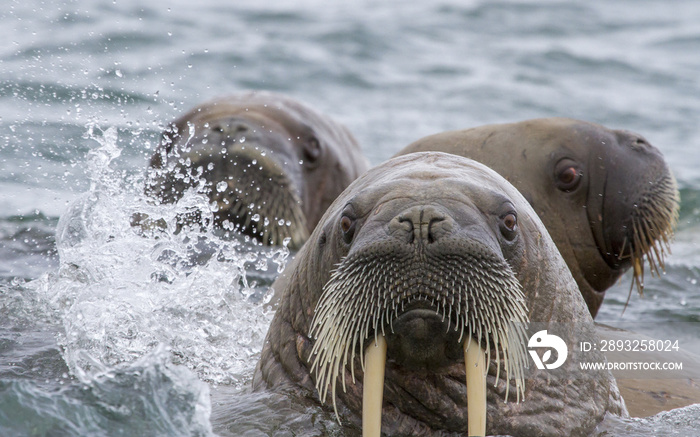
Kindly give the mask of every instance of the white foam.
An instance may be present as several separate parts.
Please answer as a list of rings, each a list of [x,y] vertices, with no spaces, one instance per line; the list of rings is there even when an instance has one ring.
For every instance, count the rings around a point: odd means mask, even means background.
[[[88,154],[87,165],[91,179],[90,190],[70,205],[59,221],[56,240],[60,259],[60,270],[37,281],[37,290],[64,326],[65,332],[60,341],[65,350],[64,357],[72,372],[85,383],[113,366],[136,361],[162,344],[169,348],[174,362],[186,365],[202,379],[211,383],[243,384],[250,380],[272,313],[264,308],[266,288],[247,281],[246,270],[260,270],[255,274],[270,278],[284,267],[288,253],[285,248],[266,248],[227,236],[213,228],[176,230],[176,216],[195,209],[205,215],[210,213],[208,198],[194,190],[189,190],[177,205],[155,205],[143,195],[143,177],[126,177],[112,169],[112,162],[120,156],[115,128],[96,135],[91,128],[88,133],[99,145]],[[145,230],[130,224],[133,213],[144,213],[154,220],[163,219],[168,227]],[[270,265],[277,267],[266,273]]]

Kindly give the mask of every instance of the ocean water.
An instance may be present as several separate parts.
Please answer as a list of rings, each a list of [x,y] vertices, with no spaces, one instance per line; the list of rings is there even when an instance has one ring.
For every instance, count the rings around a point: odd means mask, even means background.
[[[207,208],[207,202],[195,192],[186,194],[183,205],[154,208],[142,196],[145,166],[166,123],[196,104],[214,97],[258,88],[288,94],[348,125],[373,164],[381,162],[415,139],[439,131],[546,116],[569,116],[641,133],[664,154],[678,181],[683,202],[672,254],[661,277],[647,277],[644,297],[633,295],[625,309],[631,277],[626,276],[608,294],[598,320],[607,323],[637,323],[638,330],[653,337],[677,339],[687,351],[700,352],[700,84],[700,3],[691,0],[497,1],[374,2],[274,1],[76,1],[8,0],[0,16],[0,168],[0,436],[147,435],[292,435],[296,423],[314,421],[322,434],[344,435],[327,411],[270,394],[250,394],[250,381],[271,315],[268,287],[292,254],[283,249],[266,249],[207,228],[204,232],[138,234],[128,224],[134,211],[168,219],[187,206]],[[601,435],[696,435],[700,414],[696,405],[645,419],[608,418],[600,430]]]

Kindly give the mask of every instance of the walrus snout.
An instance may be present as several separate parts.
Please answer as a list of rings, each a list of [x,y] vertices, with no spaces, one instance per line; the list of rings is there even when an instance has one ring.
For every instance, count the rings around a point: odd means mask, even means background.
[[[624,160],[611,160],[603,190],[613,195],[605,196],[602,209],[603,213],[599,218],[591,218],[592,224],[600,220],[600,227],[595,227],[594,234],[604,259],[612,269],[623,271],[632,266],[634,274],[633,287],[636,283],[639,292],[643,292],[643,273],[644,257],[648,261],[653,274],[657,274],[664,266],[665,257],[669,251],[669,242],[678,218],[678,212],[680,200],[676,181],[660,151],[639,135],[626,131],[615,131],[618,143],[622,149],[631,149],[631,153],[627,153]]]
[[[415,370],[429,370],[434,371],[454,363],[463,357],[463,347],[459,341],[459,332],[448,330],[446,320],[433,309],[422,308],[408,311],[399,316],[393,323],[392,331],[387,333],[386,339],[388,347],[387,354],[387,359],[406,369]]]
[[[276,156],[268,148],[252,145],[245,147],[229,148],[230,159],[225,162],[224,168],[209,177],[212,181],[219,181],[214,184],[210,197],[217,207],[215,218],[220,223],[228,222],[242,233],[253,237],[265,244],[280,245],[285,239],[289,239],[289,247],[299,248],[307,238],[310,232],[306,217],[302,209],[301,174],[299,170],[284,165],[287,159]],[[212,170],[216,171],[218,165],[214,165]]]
[[[179,159],[155,174],[149,182],[148,191],[168,202],[178,201],[186,188],[194,187],[205,181],[205,189],[214,207],[214,222],[225,229],[234,229],[265,244],[280,245],[287,239],[291,248],[299,248],[311,233],[302,207],[302,171],[296,157],[290,154],[289,140],[274,132],[264,131],[261,126],[234,116],[211,123],[187,139],[187,145],[177,152]]]

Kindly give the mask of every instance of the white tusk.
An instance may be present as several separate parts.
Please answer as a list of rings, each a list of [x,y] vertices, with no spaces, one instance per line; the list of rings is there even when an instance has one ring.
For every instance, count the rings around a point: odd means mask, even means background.
[[[468,418],[468,436],[485,436],[486,422],[486,377],[487,373],[485,361],[485,353],[478,342],[473,339],[468,339],[465,342],[464,352],[465,356]]]
[[[378,335],[375,342],[369,345],[365,352],[365,365],[363,385],[363,400],[362,423],[363,437],[379,437],[381,433],[382,405],[387,347],[387,343],[383,335]]]

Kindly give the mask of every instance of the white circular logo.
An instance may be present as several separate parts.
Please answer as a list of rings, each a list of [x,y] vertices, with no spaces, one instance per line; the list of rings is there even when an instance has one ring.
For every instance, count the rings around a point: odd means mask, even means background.
[[[529,352],[537,368],[541,370],[546,369],[550,370],[560,367],[565,361],[568,355],[568,348],[565,342],[559,336],[548,334],[546,330],[542,330],[533,334],[528,343]],[[557,352],[557,359],[552,363],[547,363],[550,359],[552,355],[552,348]],[[532,348],[547,348],[541,358],[536,349]]]

